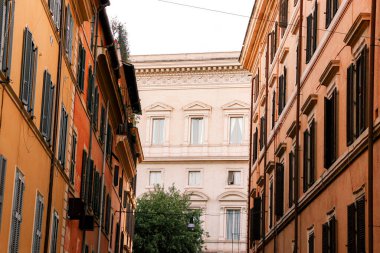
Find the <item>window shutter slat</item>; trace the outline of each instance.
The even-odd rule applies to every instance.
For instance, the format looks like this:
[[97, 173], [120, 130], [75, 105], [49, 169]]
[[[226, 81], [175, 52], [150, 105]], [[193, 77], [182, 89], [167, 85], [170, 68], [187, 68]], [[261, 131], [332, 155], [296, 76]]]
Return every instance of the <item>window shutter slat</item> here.
[[41, 133], [46, 139], [48, 136], [48, 129], [47, 131], [48, 125], [48, 110], [50, 91], [50, 81], [48, 75], [49, 75], [47, 71], [45, 69], [44, 74], [43, 88], [42, 101], [41, 120], [40, 129], [41, 127]]
[[356, 253], [356, 238], [355, 219], [356, 208], [354, 203], [347, 207], [347, 252], [350, 253]]

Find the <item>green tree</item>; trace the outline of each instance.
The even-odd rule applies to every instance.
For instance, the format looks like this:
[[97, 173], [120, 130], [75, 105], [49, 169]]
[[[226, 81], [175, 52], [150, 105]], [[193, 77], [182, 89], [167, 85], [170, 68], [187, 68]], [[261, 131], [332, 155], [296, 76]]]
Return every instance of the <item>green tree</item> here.
[[[189, 208], [190, 204], [190, 199], [188, 194], [182, 193], [173, 186], [166, 191], [163, 188], [156, 186], [154, 190], [145, 194], [137, 201], [135, 233], [133, 246], [136, 253], [192, 253], [201, 252], [203, 241], [202, 237], [203, 233], [200, 220], [201, 210], [192, 210]], [[194, 229], [189, 229], [188, 224], [194, 224]]]
[[111, 25], [114, 37], [117, 41], [119, 45], [120, 49], [121, 57], [123, 62], [127, 62], [129, 58], [130, 53], [129, 51], [128, 36], [126, 26], [125, 24], [115, 17], [111, 19]]

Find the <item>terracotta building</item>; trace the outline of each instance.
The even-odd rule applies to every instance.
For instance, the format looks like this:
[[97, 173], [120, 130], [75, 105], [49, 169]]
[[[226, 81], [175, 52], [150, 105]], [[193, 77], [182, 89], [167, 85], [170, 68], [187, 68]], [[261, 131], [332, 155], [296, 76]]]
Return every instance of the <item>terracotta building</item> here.
[[105, 8], [110, 1], [74, 1], [66, 0], [19, 1], [0, 1], [0, 60], [1, 69], [0, 102], [0, 252], [96, 252], [131, 252], [134, 222], [136, 163], [143, 158], [138, 131], [134, 126], [134, 115], [141, 112], [133, 64], [119, 62], [117, 45], [112, 35]]
[[380, 32], [374, 28], [380, 24], [373, 19], [380, 14], [369, 0], [291, 0], [257, 0], [254, 5], [240, 57], [243, 67], [252, 73], [251, 140], [249, 176], [249, 252], [380, 252], [380, 231], [376, 228], [380, 221], [379, 209], [379, 166], [378, 141], [380, 121], [378, 112], [380, 99], [378, 85], [374, 85], [379, 79], [378, 71], [374, 73], [373, 68], [379, 64], [379, 53], [378, 40]]
[[143, 115], [139, 120], [139, 127], [145, 159], [138, 167], [137, 196], [154, 189], [155, 184], [163, 185], [166, 189], [174, 184], [179, 190], [189, 192], [191, 199], [191, 208], [202, 209], [203, 214], [201, 218], [205, 234], [204, 252], [246, 252], [247, 189], [249, 138], [249, 109], [250, 105], [249, 92], [251, 77], [241, 67], [238, 61], [239, 52], [225, 52], [221, 53], [211, 53], [133, 56], [132, 61], [136, 66], [139, 91], [142, 101]]

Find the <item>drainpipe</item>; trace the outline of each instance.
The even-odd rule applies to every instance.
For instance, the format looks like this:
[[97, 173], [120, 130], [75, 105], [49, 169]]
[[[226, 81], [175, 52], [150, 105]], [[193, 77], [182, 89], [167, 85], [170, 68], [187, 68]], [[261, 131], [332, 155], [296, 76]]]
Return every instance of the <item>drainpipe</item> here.
[[[119, 195], [120, 200], [119, 211], [119, 231], [118, 235], [115, 235], [119, 237], [118, 244], [119, 244], [117, 249], [115, 249], [115, 252], [120, 252], [120, 247], [123, 247], [123, 245], [121, 245], [121, 223], [122, 207], [122, 201], [123, 191], [121, 197]], [[124, 169], [122, 169], [122, 181], [123, 183], [124, 175]], [[119, 181], [119, 187], [121, 186]]]
[[[47, 207], [46, 224], [44, 240], [44, 252], [46, 253], [48, 252], [50, 229], [50, 225], [52, 206], [53, 190], [54, 182], [55, 160], [57, 151], [57, 147], [58, 121], [59, 108], [60, 100], [61, 78], [62, 60], [63, 56], [62, 51], [63, 51], [64, 31], [64, 7], [61, 11], [60, 24], [60, 28], [59, 32], [60, 36], [58, 43], [59, 50], [58, 51], [58, 59], [57, 74], [56, 89], [55, 108], [53, 122], [52, 121], [53, 128], [52, 135], [53, 133], [52, 140], [52, 149], [53, 153], [51, 154], [50, 169], [48, 196]], [[65, 6], [65, 1], [61, 0], [61, 6]]]
[[268, 81], [269, 75], [269, 40], [270, 34], [268, 34], [267, 37], [266, 59], [265, 75], [266, 79], [265, 96], [265, 108], [264, 112], [265, 118], [264, 130], [265, 128], [264, 143], [264, 185], [263, 189], [262, 206], [262, 235], [263, 247], [262, 252], [265, 253], [265, 215], [266, 193], [266, 176], [267, 156], [267, 124], [268, 120], [267, 119], [268, 109], [268, 105], [269, 79]]
[[97, 253], [100, 253], [101, 241], [101, 227], [103, 216], [103, 208], [102, 208], [104, 200], [104, 194], [103, 190], [105, 182], [104, 177], [105, 177], [106, 157], [107, 155], [105, 151], [106, 151], [107, 136], [108, 126], [107, 122], [108, 122], [109, 102], [107, 102], [106, 110], [105, 123], [105, 128], [103, 140], [104, 140], [104, 148], [103, 157], [102, 170], [101, 190], [100, 202], [99, 223], [98, 235], [97, 248]]
[[369, 60], [369, 66], [370, 70], [369, 83], [368, 102], [368, 224], [369, 228], [368, 235], [368, 246], [369, 252], [373, 252], [373, 130], [374, 126], [373, 121], [374, 97], [374, 66], [375, 48], [376, 16], [376, 0], [372, 0], [371, 13], [370, 43]]
[[302, 63], [302, 34], [303, 28], [302, 30], [303, 16], [303, 0], [300, 0], [300, 15], [299, 23], [298, 46], [298, 54], [297, 63], [298, 61], [297, 67], [298, 65], [296, 76], [296, 84], [297, 88], [296, 93], [296, 123], [295, 127], [296, 135], [295, 160], [295, 176], [294, 185], [295, 189], [294, 206], [295, 204], [294, 213], [294, 218], [295, 223], [294, 228], [294, 248], [295, 252], [298, 252], [298, 212], [299, 190], [299, 162], [300, 138], [299, 134], [300, 128], [299, 121], [300, 123], [300, 99], [301, 77], [302, 69], [301, 71]]
[[250, 132], [249, 157], [249, 162], [248, 167], [249, 173], [248, 180], [249, 178], [248, 185], [248, 209], [247, 207], [248, 213], [247, 233], [247, 253], [249, 253], [250, 247], [250, 221], [251, 223], [250, 210], [251, 198], [250, 194], [251, 190], [251, 180], [252, 160], [252, 136], [253, 128], [252, 124], [253, 114], [253, 80], [255, 79], [252, 79], [251, 82], [251, 93], [250, 100], [251, 98], [250, 113]]

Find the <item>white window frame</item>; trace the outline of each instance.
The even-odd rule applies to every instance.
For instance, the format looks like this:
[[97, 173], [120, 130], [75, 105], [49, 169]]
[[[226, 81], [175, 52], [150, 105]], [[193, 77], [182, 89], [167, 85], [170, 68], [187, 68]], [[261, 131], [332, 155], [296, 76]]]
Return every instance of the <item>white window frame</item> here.
[[[146, 126], [145, 132], [146, 130], [145, 139], [145, 146], [168, 146], [169, 144], [169, 133], [170, 127], [171, 113], [173, 109], [173, 108], [169, 106], [162, 103], [154, 103], [144, 110], [144, 114], [146, 118]], [[157, 144], [153, 144], [152, 135], [153, 137], [153, 119], [163, 119], [165, 120], [164, 125], [164, 141], [162, 145]]]
[[[232, 235], [233, 240], [238, 240], [242, 237], [242, 218], [245, 218], [243, 217], [242, 216], [242, 208], [240, 207], [225, 207], [224, 210], [224, 220], [225, 224], [224, 235], [225, 240], [232, 240], [232, 239], [228, 239], [227, 222], [227, 211], [230, 210], [239, 211], [239, 233], [238, 237], [239, 239], [235, 239], [233, 231], [232, 230]], [[234, 223], [233, 227], [234, 229], [234, 225], [235, 225]]]
[[[202, 188], [203, 186], [203, 169], [197, 168], [190, 168], [186, 169], [186, 176], [187, 174], [186, 181], [186, 188]], [[191, 172], [199, 172], [200, 174], [200, 181], [199, 185], [190, 185], [189, 182], [189, 177]]]
[[[229, 116], [228, 125], [228, 143], [231, 145], [239, 145], [243, 144], [245, 133], [245, 128], [246, 130], [245, 123], [244, 115], [231, 115]], [[241, 119], [242, 128], [241, 131], [241, 137], [240, 142], [234, 143], [231, 142], [231, 134], [232, 128], [231, 130], [232, 119], [235, 119], [233, 118], [237, 119]]]
[[[244, 184], [244, 179], [243, 169], [239, 168], [227, 168], [226, 171], [225, 180], [226, 188], [243, 188]], [[240, 183], [238, 184], [229, 184], [229, 176], [230, 172], [240, 172]]]
[[[223, 112], [224, 129], [223, 134], [223, 144], [226, 145], [249, 145], [250, 140], [249, 131], [250, 124], [249, 120], [250, 116], [250, 105], [244, 102], [235, 100], [227, 104], [222, 106]], [[231, 118], [235, 118], [238, 117], [243, 117], [242, 128], [242, 139], [240, 144], [230, 144], [230, 124]]]
[[164, 184], [164, 169], [155, 169], [151, 168], [153, 169], [148, 169], [147, 172], [147, 184], [146, 188], [150, 188], [150, 189], [155, 187], [155, 185], [151, 185], [150, 180], [151, 171], [152, 172], [160, 172], [161, 174], [161, 183], [158, 185], [163, 186]]
[[[184, 112], [185, 119], [184, 138], [184, 143], [185, 145], [196, 146], [208, 145], [208, 133], [209, 119], [211, 112], [211, 106], [205, 104], [201, 102], [193, 102], [183, 108]], [[191, 144], [191, 127], [192, 119], [195, 118], [203, 118], [203, 140], [201, 144]]]
[[[194, 117], [190, 117], [190, 127], [189, 125], [190, 131], [189, 135], [190, 141], [190, 145], [202, 145], [204, 144], [205, 136], [205, 118], [203, 117], [198, 117], [192, 116]], [[200, 123], [200, 135], [197, 137], [198, 141], [199, 142], [195, 143], [193, 141], [194, 137], [193, 128], [193, 120], [197, 120], [202, 123]], [[198, 138], [199, 136], [199, 140]]]
[[[152, 117], [151, 120], [151, 145], [154, 146], [161, 146], [165, 144], [165, 140], [166, 136], [167, 135], [165, 130], [166, 128], [166, 119], [163, 117]], [[153, 122], [161, 120], [163, 121], [163, 126], [162, 133], [163, 137], [162, 138], [162, 142], [160, 143], [154, 143], [154, 130], [155, 124]]]

